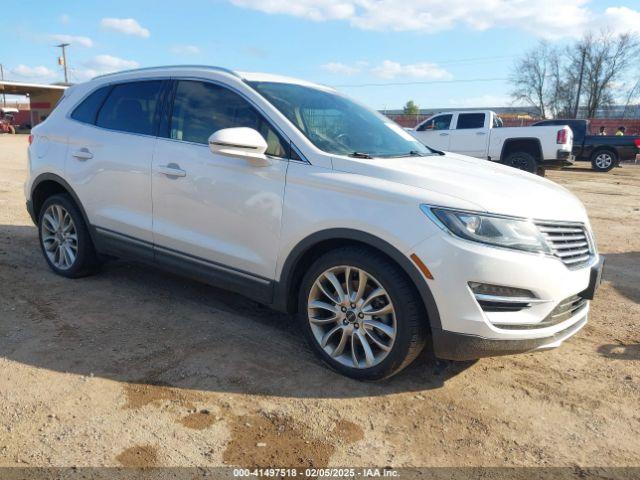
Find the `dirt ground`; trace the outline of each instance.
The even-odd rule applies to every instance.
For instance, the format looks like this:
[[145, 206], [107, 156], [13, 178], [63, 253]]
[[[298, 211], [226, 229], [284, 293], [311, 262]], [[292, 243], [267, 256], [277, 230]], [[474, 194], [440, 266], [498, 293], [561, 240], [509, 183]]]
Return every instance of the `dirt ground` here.
[[439, 362], [427, 353], [397, 377], [379, 384], [358, 383], [328, 371], [311, 353], [291, 319], [244, 298], [147, 267], [116, 261], [107, 264], [99, 275], [79, 280], [66, 280], [49, 272], [39, 250], [36, 231], [25, 210], [22, 186], [26, 175], [26, 136], [0, 136], [0, 466], [309, 466], [640, 466], [640, 167], [626, 166], [601, 175], [581, 167], [548, 175], [577, 194], [588, 207], [601, 252], [608, 258], [604, 282], [593, 304], [588, 326], [557, 350], [463, 363]]

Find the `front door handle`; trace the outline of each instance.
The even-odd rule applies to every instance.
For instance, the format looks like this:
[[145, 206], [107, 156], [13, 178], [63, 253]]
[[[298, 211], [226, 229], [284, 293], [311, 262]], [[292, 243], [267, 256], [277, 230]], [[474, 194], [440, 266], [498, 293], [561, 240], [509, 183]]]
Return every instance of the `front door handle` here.
[[186, 171], [180, 168], [178, 164], [174, 163], [170, 163], [170, 164], [158, 166], [156, 169], [157, 172], [171, 177], [186, 177]]
[[441, 133], [438, 135], [443, 136], [447, 136], [450, 134], [446, 133]]
[[73, 152], [72, 151], [72, 156], [77, 159], [83, 161], [88, 160], [93, 158], [93, 154], [90, 152], [88, 148], [84, 147], [80, 149]]
[[475, 133], [477, 134], [475, 135], [486, 135], [486, 132], [479, 131]]

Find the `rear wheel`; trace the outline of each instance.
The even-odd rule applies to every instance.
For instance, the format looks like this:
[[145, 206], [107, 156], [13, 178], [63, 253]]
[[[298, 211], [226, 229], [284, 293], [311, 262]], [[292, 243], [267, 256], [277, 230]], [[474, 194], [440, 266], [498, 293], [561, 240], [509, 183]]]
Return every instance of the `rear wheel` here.
[[66, 194], [57, 194], [48, 198], [40, 209], [38, 223], [40, 243], [45, 259], [53, 271], [59, 275], [71, 278], [76, 278], [88, 275], [94, 272], [98, 265], [95, 249], [83, 218], [78, 208], [70, 197]]
[[426, 335], [426, 316], [419, 297], [409, 280], [395, 264], [379, 253], [363, 247], [344, 247], [330, 252], [319, 258], [309, 269], [302, 282], [299, 299], [299, 320], [313, 350], [333, 369], [347, 376], [362, 380], [379, 380], [393, 375], [412, 362], [424, 347]]
[[599, 172], [607, 172], [611, 170], [615, 165], [617, 161], [617, 155], [613, 151], [607, 150], [602, 150], [595, 152], [592, 156], [591, 161], [593, 169]]
[[526, 152], [515, 152], [508, 155], [504, 163], [509, 166], [535, 174], [538, 172], [538, 164], [535, 158], [530, 154]]

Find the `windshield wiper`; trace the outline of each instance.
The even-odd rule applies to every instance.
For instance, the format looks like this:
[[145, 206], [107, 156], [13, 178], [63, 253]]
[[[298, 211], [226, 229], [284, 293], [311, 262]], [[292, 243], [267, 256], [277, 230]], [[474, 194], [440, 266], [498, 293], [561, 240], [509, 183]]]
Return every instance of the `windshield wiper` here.
[[373, 158], [372, 156], [366, 153], [356, 151], [352, 153], [348, 156], [356, 158], [369, 159]]

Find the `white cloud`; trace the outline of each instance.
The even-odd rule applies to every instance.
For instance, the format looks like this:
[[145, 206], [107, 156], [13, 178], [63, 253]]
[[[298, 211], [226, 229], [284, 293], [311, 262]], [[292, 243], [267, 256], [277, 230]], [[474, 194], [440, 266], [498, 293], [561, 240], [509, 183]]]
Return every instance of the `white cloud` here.
[[105, 29], [116, 31], [123, 34], [136, 36], [144, 38], [148, 38], [150, 35], [150, 31], [139, 24], [138, 21], [132, 18], [103, 18], [101, 21], [101, 26]]
[[447, 106], [461, 108], [477, 108], [498, 107], [513, 106], [511, 105], [519, 106], [518, 102], [514, 103], [510, 96], [486, 94], [481, 96], [451, 99]]
[[356, 74], [360, 72], [361, 68], [354, 66], [347, 65], [339, 62], [330, 62], [321, 66], [322, 69], [330, 73], [340, 75], [351, 76]]
[[96, 76], [108, 73], [135, 68], [139, 67], [139, 63], [133, 60], [129, 60], [106, 54], [100, 54], [87, 61], [83, 62], [83, 68], [71, 68], [70, 75], [72, 80], [78, 82], [86, 81]]
[[452, 78], [452, 75], [446, 70], [433, 63], [426, 62], [411, 64], [401, 64], [390, 60], [386, 60], [371, 69], [371, 73], [379, 78], [388, 79], [393, 79], [399, 77], [426, 80], [444, 80]]
[[52, 78], [56, 76], [56, 72], [42, 65], [35, 67], [30, 67], [26, 65], [21, 64], [16, 67], [11, 69], [10, 71], [13, 76], [33, 81], [39, 81], [43, 82], [51, 80]]
[[238, 6], [259, 10], [271, 14], [287, 14], [316, 21], [348, 19], [355, 15], [356, 7], [355, 3], [360, 3], [360, 0], [300, 0], [293, 1], [287, 0], [231, 0], [232, 3]]
[[192, 45], [176, 45], [170, 48], [170, 52], [179, 55], [192, 55], [200, 53], [199, 47]]
[[75, 46], [77, 45], [90, 48], [94, 45], [92, 39], [84, 36], [77, 36], [62, 34], [54, 34], [47, 37], [52, 41], [63, 43], [68, 43]]
[[87, 66], [101, 70], [112, 71], [135, 68], [139, 67], [139, 63], [135, 61], [123, 59], [115, 56], [105, 54], [101, 54], [86, 62], [85, 63]]
[[627, 7], [622, 6], [620, 7], [611, 7], [607, 8], [602, 16], [594, 23], [594, 27], [603, 27], [615, 33], [621, 33], [632, 32], [640, 35], [640, 11], [633, 10]]
[[480, 30], [502, 27], [512, 27], [541, 37], [552, 38], [578, 36], [586, 29], [600, 24], [602, 20], [619, 25], [615, 28], [625, 28], [638, 31], [640, 27], [640, 12], [627, 7], [610, 7], [603, 12], [595, 12], [589, 8], [590, 0], [490, 0], [486, 1], [458, 0], [300, 0], [293, 2], [289, 0], [228, 0], [234, 5], [273, 14], [285, 14], [317, 21], [340, 20], [348, 21], [354, 27], [367, 30], [390, 31], [418, 31], [424, 33], [434, 33], [460, 26]]
[[22, 78], [33, 79], [49, 79], [56, 76], [56, 73], [52, 70], [44, 66], [39, 66], [31, 67], [23, 64], [19, 64], [19, 65], [9, 71], [14, 75]]
[[403, 64], [389, 60], [385, 60], [377, 64], [371, 64], [365, 61], [359, 61], [352, 65], [348, 65], [340, 62], [330, 62], [320, 66], [322, 69], [333, 74], [347, 76], [351, 76], [362, 73], [372, 75], [379, 78], [389, 80], [397, 78], [409, 78], [415, 80], [446, 80], [453, 77], [448, 71], [434, 63], [425, 62], [409, 64]]

